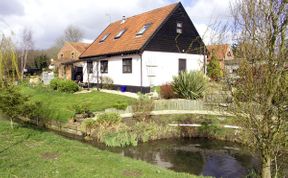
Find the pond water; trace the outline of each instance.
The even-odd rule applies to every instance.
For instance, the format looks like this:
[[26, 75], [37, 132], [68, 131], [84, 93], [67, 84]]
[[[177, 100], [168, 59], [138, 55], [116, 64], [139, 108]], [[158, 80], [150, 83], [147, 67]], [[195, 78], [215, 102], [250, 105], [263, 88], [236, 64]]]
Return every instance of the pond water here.
[[184, 172], [196, 175], [212, 176], [216, 177], [231, 178], [245, 177], [252, 170], [259, 170], [259, 160], [251, 155], [245, 148], [237, 144], [229, 142], [203, 139], [171, 139], [154, 141], [147, 143], [140, 144], [136, 147], [116, 148], [110, 148], [94, 143], [99, 148], [122, 154], [124, 156], [130, 157], [134, 159], [142, 160], [159, 166], [179, 172]]

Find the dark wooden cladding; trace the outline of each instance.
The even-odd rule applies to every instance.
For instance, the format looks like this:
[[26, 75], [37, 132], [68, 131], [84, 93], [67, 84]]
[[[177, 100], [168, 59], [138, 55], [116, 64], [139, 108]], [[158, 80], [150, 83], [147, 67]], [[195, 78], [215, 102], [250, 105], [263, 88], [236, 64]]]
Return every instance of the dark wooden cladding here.
[[[159, 30], [152, 38], [147, 45], [144, 50], [154, 51], [173, 52], [181, 52], [193, 54], [203, 54], [205, 45], [202, 40], [192, 22], [190, 18], [181, 3], [178, 6], [167, 20], [162, 26]], [[176, 32], [177, 28], [177, 23], [182, 23], [182, 34], [179, 34]]]

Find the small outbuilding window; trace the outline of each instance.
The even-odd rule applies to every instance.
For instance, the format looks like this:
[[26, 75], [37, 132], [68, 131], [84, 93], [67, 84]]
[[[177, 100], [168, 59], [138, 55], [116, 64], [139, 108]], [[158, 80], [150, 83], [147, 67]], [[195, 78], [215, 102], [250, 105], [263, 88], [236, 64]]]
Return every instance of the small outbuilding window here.
[[152, 24], [153, 23], [148, 23], [144, 25], [136, 35], [139, 36], [139, 35], [143, 35], [149, 28]]
[[104, 35], [100, 41], [99, 40], [100, 43], [105, 41], [109, 36], [111, 33], [107, 33], [109, 34]]
[[119, 39], [126, 31], [126, 29], [124, 29], [120, 31], [114, 38], [115, 39]]
[[123, 73], [132, 73], [132, 58], [126, 58], [122, 59], [122, 69]]
[[108, 73], [108, 60], [102, 60], [104, 61], [100, 61], [100, 69], [101, 73]]
[[183, 23], [181, 22], [177, 22], [176, 29], [177, 34], [182, 34], [183, 30]]
[[91, 61], [87, 61], [87, 70], [89, 74], [93, 73], [93, 62]]

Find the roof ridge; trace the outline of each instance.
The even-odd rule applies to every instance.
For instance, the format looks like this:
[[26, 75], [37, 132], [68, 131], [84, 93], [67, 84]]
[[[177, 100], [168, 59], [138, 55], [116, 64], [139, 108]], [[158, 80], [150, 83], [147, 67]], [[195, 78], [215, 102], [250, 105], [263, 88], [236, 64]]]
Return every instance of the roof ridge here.
[[[147, 13], [149, 13], [160, 10], [161, 9], [163, 9], [171, 6], [175, 6], [175, 7], [182, 2], [176, 2], [178, 3], [174, 3], [160, 7], [156, 8], [157, 9], [153, 9], [137, 14], [132, 16], [126, 17], [127, 21], [130, 17], [131, 18], [143, 15]], [[117, 20], [115, 21], [114, 21], [111, 23], [109, 24], [113, 24], [121, 21], [122, 20]]]

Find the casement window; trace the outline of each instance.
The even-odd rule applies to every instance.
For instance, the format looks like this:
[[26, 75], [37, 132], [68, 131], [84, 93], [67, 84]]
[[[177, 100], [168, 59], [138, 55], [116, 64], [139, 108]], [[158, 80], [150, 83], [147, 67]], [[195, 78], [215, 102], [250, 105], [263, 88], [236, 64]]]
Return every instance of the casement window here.
[[139, 31], [136, 35], [139, 36], [139, 35], [143, 35], [149, 28], [152, 24], [153, 23], [148, 23], [144, 25]]
[[105, 41], [109, 36], [111, 33], [107, 33], [109, 34], [104, 35], [100, 41], [99, 40], [100, 43]]
[[180, 74], [182, 71], [186, 71], [186, 66], [187, 68], [186, 63], [186, 59], [179, 59], [178, 65], [179, 69], [180, 70], [178, 70]]
[[123, 73], [132, 73], [132, 58], [126, 58], [122, 59], [122, 69]]
[[183, 32], [183, 23], [181, 22], [177, 22], [176, 29], [177, 34], [182, 34]]
[[87, 70], [89, 74], [93, 73], [93, 62], [91, 61], [87, 61]]
[[102, 60], [104, 61], [100, 61], [100, 69], [101, 73], [108, 73], [108, 60]]
[[126, 31], [126, 29], [124, 29], [120, 31], [114, 38], [115, 39], [119, 39]]

